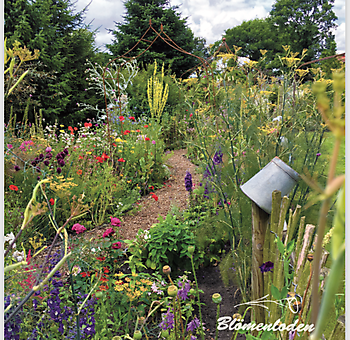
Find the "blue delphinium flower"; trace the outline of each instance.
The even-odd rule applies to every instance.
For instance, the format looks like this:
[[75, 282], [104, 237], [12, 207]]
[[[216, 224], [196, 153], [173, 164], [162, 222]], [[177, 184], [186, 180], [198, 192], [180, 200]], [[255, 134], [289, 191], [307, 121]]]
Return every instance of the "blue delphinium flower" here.
[[185, 186], [186, 190], [191, 192], [192, 190], [192, 176], [190, 172], [188, 171], [186, 172], [185, 181]]
[[217, 165], [221, 164], [222, 162], [222, 160], [223, 154], [221, 150], [219, 150], [215, 152], [213, 159], [214, 164]]

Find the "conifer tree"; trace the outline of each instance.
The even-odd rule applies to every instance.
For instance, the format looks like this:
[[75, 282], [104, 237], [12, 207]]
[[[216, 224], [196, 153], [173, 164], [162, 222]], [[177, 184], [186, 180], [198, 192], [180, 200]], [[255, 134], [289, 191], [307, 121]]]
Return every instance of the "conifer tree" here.
[[[124, 17], [124, 23], [116, 23], [116, 28], [112, 31], [114, 38], [113, 43], [107, 46], [115, 57], [122, 55], [127, 52], [135, 46], [148, 28], [150, 20], [154, 29], [160, 33], [162, 23], [164, 32], [180, 47], [186, 51], [191, 53], [195, 52], [199, 45], [195, 40], [193, 33], [190, 28], [186, 26], [186, 19], [181, 19], [176, 6], [170, 6], [168, 0], [127, 0], [125, 3], [126, 13]], [[160, 38], [158, 38], [149, 49], [137, 59], [144, 68], [156, 60], [160, 63], [164, 62], [166, 70], [169, 66], [178, 77], [186, 71], [199, 63], [197, 58], [189, 56], [174, 49]], [[145, 50], [156, 37], [156, 34], [151, 30], [144, 38], [148, 41], [141, 41], [135, 49], [128, 54], [128, 56], [136, 56]], [[186, 73], [185, 77], [190, 75]]]

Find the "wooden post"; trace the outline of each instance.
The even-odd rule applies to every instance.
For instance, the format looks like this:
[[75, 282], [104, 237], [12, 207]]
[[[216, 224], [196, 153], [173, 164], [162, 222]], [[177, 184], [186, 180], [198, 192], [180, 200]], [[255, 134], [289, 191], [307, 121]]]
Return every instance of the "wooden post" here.
[[[263, 252], [265, 235], [269, 217], [270, 215], [263, 210], [259, 207], [252, 201], [252, 300], [254, 301], [264, 296], [264, 290], [263, 275], [259, 267], [263, 264]], [[257, 324], [265, 322], [264, 309], [265, 308], [254, 306], [255, 316], [255, 320], [254, 320]]]

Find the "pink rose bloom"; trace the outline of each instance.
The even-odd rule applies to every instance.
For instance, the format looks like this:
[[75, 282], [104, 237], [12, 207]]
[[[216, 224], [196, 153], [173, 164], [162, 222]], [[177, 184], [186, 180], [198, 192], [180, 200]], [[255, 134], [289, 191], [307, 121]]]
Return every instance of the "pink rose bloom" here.
[[84, 226], [77, 223], [78, 224], [74, 224], [72, 228], [73, 231], [76, 231], [76, 234], [79, 234], [84, 232], [85, 230], [86, 232], [86, 228]]
[[103, 233], [103, 237], [108, 237], [114, 234], [115, 232], [113, 228], [109, 228]]
[[121, 242], [117, 242], [113, 244], [112, 247], [114, 249], [120, 249], [121, 247]]
[[121, 223], [121, 222], [118, 218], [110, 217], [111, 219], [111, 224], [112, 226], [116, 226], [120, 227]]

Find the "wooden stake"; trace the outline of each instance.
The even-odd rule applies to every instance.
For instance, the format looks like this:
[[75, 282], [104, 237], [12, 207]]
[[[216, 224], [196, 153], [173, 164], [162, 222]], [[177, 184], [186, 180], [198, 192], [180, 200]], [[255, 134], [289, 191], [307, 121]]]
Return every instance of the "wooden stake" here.
[[[265, 235], [269, 217], [270, 215], [268, 214], [253, 202], [252, 203], [252, 300], [254, 301], [264, 296], [264, 290], [263, 275], [259, 267], [263, 264], [263, 252]], [[255, 320], [254, 320], [257, 324], [265, 322], [264, 309], [265, 308], [254, 306], [255, 316]]]

